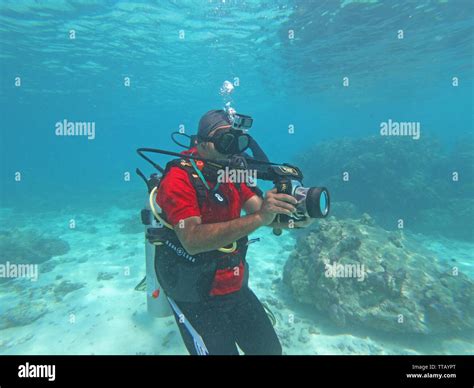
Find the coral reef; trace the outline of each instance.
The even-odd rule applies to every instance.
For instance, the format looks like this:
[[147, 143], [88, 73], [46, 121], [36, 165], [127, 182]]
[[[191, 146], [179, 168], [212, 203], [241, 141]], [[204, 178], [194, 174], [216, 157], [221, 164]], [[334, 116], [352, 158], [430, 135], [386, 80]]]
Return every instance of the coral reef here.
[[113, 272], [99, 272], [97, 277], [97, 281], [106, 280], [110, 280], [114, 278], [114, 277], [119, 274], [117, 272], [111, 273]]
[[59, 261], [57, 260], [48, 260], [40, 265], [40, 272], [43, 273], [47, 273], [53, 271], [59, 263]]
[[[444, 334], [474, 330], [474, 282], [462, 273], [456, 273], [450, 265], [439, 260], [405, 237], [403, 233], [386, 231], [375, 224], [371, 217], [365, 214], [360, 220], [338, 220], [333, 217], [320, 221], [299, 237], [296, 247], [285, 264], [283, 279], [297, 301], [314, 306], [320, 312], [324, 313], [338, 326], [354, 325], [390, 333]], [[339, 272], [329, 271], [335, 268]]]
[[32, 301], [27, 302], [23, 302], [9, 309], [4, 313], [0, 315], [0, 330], [20, 326], [25, 326], [30, 324], [40, 318], [48, 312], [46, 306], [44, 302]]
[[60, 256], [66, 254], [70, 248], [67, 242], [58, 238], [46, 238], [41, 234], [36, 231], [22, 231], [15, 229], [8, 231], [0, 231], [0, 262], [4, 262], [8, 261], [12, 263], [19, 264], [25, 263], [32, 264], [40, 264], [50, 259], [54, 256]]
[[67, 280], [63, 280], [63, 275], [57, 275], [56, 280], [61, 282], [50, 283], [44, 286], [27, 286], [14, 282], [5, 284], [3, 290], [7, 293], [14, 293], [16, 296], [13, 303], [9, 305], [10, 307], [6, 310], [1, 311], [0, 318], [0, 330], [20, 326], [29, 325], [46, 314], [51, 312], [51, 306], [55, 303], [62, 302], [63, 298], [70, 293], [85, 287], [85, 283], [77, 283]]
[[[405, 219], [407, 227], [421, 232], [435, 234], [440, 233], [447, 237], [474, 241], [474, 202], [472, 198], [474, 191], [474, 142], [472, 138], [462, 139], [449, 152], [441, 147], [440, 141], [425, 136], [416, 141], [409, 138], [373, 136], [359, 139], [340, 139], [318, 144], [299, 157], [296, 162], [305, 172], [305, 183], [309, 185], [323, 185], [330, 189], [335, 205], [333, 214], [339, 217], [349, 217], [360, 216], [362, 212], [369, 212], [383, 227], [394, 228], [398, 219]], [[347, 204], [343, 205], [338, 202], [349, 202], [356, 206], [351, 209]], [[348, 173], [345, 181], [342, 175]], [[360, 214], [354, 214], [358, 208]], [[316, 155], [317, 163], [313, 162]]]
[[[23, 231], [18, 229], [0, 230], [0, 263], [10, 262], [12, 264], [41, 264], [41, 273], [50, 271], [58, 263], [55, 263], [50, 266], [46, 265], [46, 262], [55, 256], [60, 256], [66, 254], [70, 248], [67, 242], [59, 238], [51, 238], [45, 237], [34, 230]], [[0, 278], [0, 283], [4, 283], [10, 280], [9, 278]]]
[[57, 301], [62, 300], [63, 297], [72, 292], [82, 288], [84, 287], [84, 283], [74, 283], [70, 281], [66, 280], [65, 280], [55, 287], [53, 291]]

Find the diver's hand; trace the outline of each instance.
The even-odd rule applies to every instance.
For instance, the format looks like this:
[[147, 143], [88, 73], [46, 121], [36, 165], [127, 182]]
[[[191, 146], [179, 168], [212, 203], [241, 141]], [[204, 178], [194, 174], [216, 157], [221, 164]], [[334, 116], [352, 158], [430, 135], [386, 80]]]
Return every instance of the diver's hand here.
[[296, 211], [295, 204], [296, 206], [297, 201], [294, 197], [287, 194], [277, 193], [277, 189], [275, 187], [273, 190], [267, 191], [261, 207], [257, 213], [260, 217], [263, 225], [267, 226], [273, 222], [277, 214], [284, 214], [290, 216]]

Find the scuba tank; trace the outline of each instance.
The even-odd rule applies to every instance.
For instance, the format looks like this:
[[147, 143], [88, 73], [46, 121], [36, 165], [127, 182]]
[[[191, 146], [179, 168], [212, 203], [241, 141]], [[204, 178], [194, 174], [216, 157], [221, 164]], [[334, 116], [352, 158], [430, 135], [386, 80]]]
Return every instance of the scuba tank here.
[[171, 316], [172, 312], [166, 295], [157, 278], [155, 270], [155, 246], [148, 237], [155, 231], [165, 227], [165, 226], [155, 219], [150, 204], [151, 192], [156, 188], [159, 183], [159, 178], [157, 174], [153, 174], [147, 179], [137, 171], [138, 174], [144, 179], [147, 184], [149, 193], [145, 206], [141, 212], [141, 220], [145, 228], [145, 244], [146, 266], [146, 277], [137, 285], [136, 290], [146, 290], [147, 310], [151, 316], [161, 318]]
[[145, 208], [149, 223], [145, 225], [145, 242], [146, 264], [147, 292], [147, 310], [149, 314], [155, 317], [164, 317], [171, 316], [172, 314], [165, 292], [161, 287], [156, 276], [155, 269], [155, 247], [146, 237], [150, 228], [163, 228], [164, 226], [155, 220], [152, 213], [147, 200]]

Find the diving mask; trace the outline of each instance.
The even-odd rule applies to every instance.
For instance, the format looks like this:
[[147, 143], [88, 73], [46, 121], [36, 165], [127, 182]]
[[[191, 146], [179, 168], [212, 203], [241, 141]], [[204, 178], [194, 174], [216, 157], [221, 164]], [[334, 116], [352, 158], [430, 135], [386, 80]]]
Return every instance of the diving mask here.
[[250, 136], [244, 133], [239, 129], [234, 129], [232, 128], [228, 131], [219, 131], [211, 137], [207, 137], [201, 138], [202, 141], [206, 141], [214, 143], [216, 150], [220, 153], [224, 155], [232, 155], [239, 154], [243, 152], [249, 147], [250, 143]]

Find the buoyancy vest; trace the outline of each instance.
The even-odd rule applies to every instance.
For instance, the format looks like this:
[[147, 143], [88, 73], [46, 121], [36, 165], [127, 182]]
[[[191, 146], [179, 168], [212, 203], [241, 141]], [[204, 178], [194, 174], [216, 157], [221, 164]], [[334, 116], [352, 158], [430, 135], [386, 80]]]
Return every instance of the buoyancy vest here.
[[[236, 248], [230, 252], [224, 252], [216, 250], [190, 255], [183, 247], [173, 229], [165, 228], [150, 228], [146, 238], [156, 246], [155, 251], [155, 269], [158, 280], [166, 294], [177, 301], [188, 302], [199, 302], [213, 298], [210, 294], [217, 269], [235, 268], [242, 262], [244, 266], [244, 276], [241, 288], [248, 287], [248, 264], [245, 259], [247, 250], [248, 237], [246, 236], [236, 241]], [[196, 191], [198, 204], [201, 209], [209, 191], [190, 163], [184, 159], [179, 159], [168, 162], [160, 182], [173, 166], [183, 169], [188, 173], [189, 179]], [[161, 215], [166, 221], [166, 213]]]

